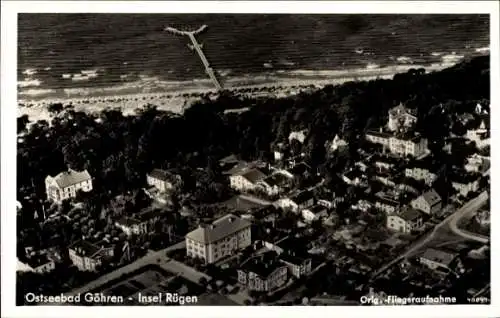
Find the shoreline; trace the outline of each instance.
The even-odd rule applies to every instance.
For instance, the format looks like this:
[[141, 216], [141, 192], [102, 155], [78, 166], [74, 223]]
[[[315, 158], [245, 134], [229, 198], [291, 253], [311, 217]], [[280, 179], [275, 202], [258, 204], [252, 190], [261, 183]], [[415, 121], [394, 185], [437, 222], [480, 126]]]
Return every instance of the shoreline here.
[[[146, 104], [153, 104], [160, 110], [182, 113], [185, 106], [197, 100], [204, 94], [215, 96], [216, 92], [208, 79], [188, 81], [183, 85], [176, 83], [175, 87], [166, 87], [165, 83], [157, 82], [153, 89], [145, 83], [138, 83], [135, 87], [127, 86], [112, 86], [86, 89], [72, 88], [74, 92], [73, 96], [62, 97], [18, 98], [18, 116], [27, 115], [32, 123], [41, 120], [50, 121], [52, 117], [48, 111], [47, 106], [53, 103], [61, 103], [65, 105], [73, 105], [75, 111], [83, 111], [89, 113], [95, 113], [107, 108], [120, 108], [124, 115], [128, 115]], [[307, 87], [321, 88], [328, 84], [337, 85], [351, 81], [366, 81], [378, 79], [390, 79], [396, 74], [406, 72], [410, 69], [425, 68], [426, 72], [438, 71], [456, 64], [454, 63], [440, 63], [425, 67], [421, 65], [402, 65], [373, 69], [359, 69], [340, 71], [315, 71], [299, 70], [276, 74], [272, 76], [262, 76], [231, 78], [226, 83], [227, 89], [244, 96], [269, 97], [283, 97], [295, 95]], [[264, 90], [267, 88], [275, 88], [271, 91]]]

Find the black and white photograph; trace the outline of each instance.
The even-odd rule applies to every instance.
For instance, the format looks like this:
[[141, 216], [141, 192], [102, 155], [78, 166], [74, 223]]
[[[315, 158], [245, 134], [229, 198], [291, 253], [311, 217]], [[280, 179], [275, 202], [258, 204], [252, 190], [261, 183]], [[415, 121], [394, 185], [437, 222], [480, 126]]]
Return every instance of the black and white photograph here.
[[498, 102], [498, 3], [491, 1], [441, 3], [424, 0], [424, 8], [394, 1], [402, 12], [391, 10], [391, 2], [373, 4], [373, 12], [359, 5], [351, 12], [331, 0], [315, 11], [305, 2], [290, 4], [292, 13], [279, 3], [246, 4], [248, 10], [213, 2], [177, 4], [175, 8], [164, 2], [144, 1], [137, 6], [107, 2], [101, 6], [98, 2], [70, 1], [66, 8], [56, 0], [36, 9], [17, 5], [17, 11], [8, 15], [16, 30], [7, 30], [2, 17], [2, 286], [7, 275], [14, 285], [2, 288], [12, 302], [5, 317], [65, 314], [68, 318], [102, 308], [143, 315], [150, 309], [163, 316], [198, 306], [209, 306], [195, 315], [243, 316], [252, 312], [231, 311], [227, 306], [259, 307], [270, 315], [286, 316], [293, 305], [304, 316], [322, 306], [332, 308], [331, 316], [362, 309], [365, 316], [383, 308], [397, 308], [399, 315], [424, 317], [439, 306], [441, 317], [500, 314], [492, 299], [492, 226], [495, 186], [490, 183], [494, 167], [493, 105]]

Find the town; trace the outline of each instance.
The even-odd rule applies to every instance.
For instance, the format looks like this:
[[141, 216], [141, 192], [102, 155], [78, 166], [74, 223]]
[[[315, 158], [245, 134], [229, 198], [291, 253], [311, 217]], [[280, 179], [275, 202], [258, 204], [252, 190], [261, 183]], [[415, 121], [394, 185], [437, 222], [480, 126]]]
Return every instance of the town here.
[[[489, 75], [488, 59], [477, 58], [439, 72], [427, 73], [423, 70], [412, 70], [384, 80], [328, 86], [287, 97], [254, 99], [223, 92], [216, 98], [196, 102], [181, 115], [158, 111], [153, 105], [147, 105], [126, 117], [116, 109], [107, 109], [98, 114], [86, 114], [65, 106], [53, 112], [51, 124], [45, 121], [30, 123], [27, 117], [18, 117], [18, 279], [17, 304], [26, 304], [25, 293], [62, 294], [98, 293], [109, 296], [122, 296], [127, 304], [144, 304], [137, 298], [167, 293], [197, 297], [196, 305], [360, 305], [361, 297], [452, 297], [464, 305], [477, 298], [489, 303], [490, 145], [489, 99], [483, 77]], [[242, 113], [224, 112], [229, 108], [246, 108]], [[462, 90], [453, 86], [463, 80]]]

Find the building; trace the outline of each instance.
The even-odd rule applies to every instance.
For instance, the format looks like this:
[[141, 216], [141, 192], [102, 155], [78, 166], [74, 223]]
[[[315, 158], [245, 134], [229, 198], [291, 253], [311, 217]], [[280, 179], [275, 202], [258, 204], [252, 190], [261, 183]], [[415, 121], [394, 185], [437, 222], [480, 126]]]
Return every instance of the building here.
[[202, 225], [193, 231], [188, 233], [185, 238], [187, 255], [191, 257], [197, 257], [202, 259], [207, 263], [213, 263], [223, 258], [234, 254], [234, 252], [245, 248], [251, 245], [251, 223], [244, 219], [229, 214], [208, 225]]
[[384, 146], [388, 149], [391, 153], [401, 157], [411, 156], [412, 157], [420, 157], [428, 153], [428, 148], [427, 150], [428, 143], [427, 139], [424, 138], [417, 134], [406, 134], [392, 135], [394, 134], [383, 132], [381, 128], [380, 131], [368, 131], [365, 137], [367, 141]]
[[258, 186], [269, 196], [274, 196], [279, 194], [285, 190], [290, 184], [291, 180], [290, 178], [283, 174], [278, 172], [273, 174], [258, 182]]
[[54, 202], [60, 202], [66, 199], [74, 198], [79, 190], [86, 192], [90, 192], [92, 189], [92, 179], [87, 170], [79, 172], [71, 169], [60, 173], [54, 177], [47, 176], [45, 180], [47, 199]]
[[323, 206], [318, 204], [308, 208], [302, 210], [302, 216], [304, 219], [306, 223], [311, 223], [315, 221], [319, 220], [328, 216], [327, 209]]
[[169, 190], [173, 189], [175, 185], [182, 181], [180, 176], [161, 169], [155, 169], [147, 175], [147, 184], [156, 188], [161, 192], [166, 192]]
[[423, 181], [426, 185], [431, 185], [437, 180], [438, 176], [436, 173], [431, 172], [428, 168], [418, 167], [414, 167], [410, 168], [406, 168], [405, 171], [405, 176], [419, 181]]
[[385, 212], [385, 213], [390, 214], [396, 214], [399, 210], [401, 206], [401, 201], [396, 198], [385, 193], [381, 192], [378, 192], [374, 197], [374, 204], [375, 208]]
[[41, 274], [50, 272], [55, 269], [55, 261], [46, 253], [38, 253], [29, 256], [25, 262], [20, 262], [18, 259], [18, 266], [17, 271], [29, 271]]
[[107, 248], [93, 244], [87, 241], [82, 240], [72, 244], [69, 248], [69, 257], [74, 265], [81, 271], [96, 271], [98, 267], [103, 263], [103, 260], [114, 255], [114, 251], [112, 247], [107, 247]]
[[397, 106], [392, 108], [388, 112], [388, 119], [387, 128], [391, 131], [398, 131], [404, 129], [409, 129], [413, 128], [417, 121], [416, 110], [410, 109], [405, 107], [405, 106], [401, 104]]
[[465, 171], [469, 172], [470, 173], [483, 173], [489, 169], [490, 167], [490, 163], [489, 159], [486, 158], [477, 154], [475, 154], [467, 158], [467, 162], [464, 166]]
[[414, 230], [417, 230], [421, 228], [423, 224], [423, 217], [422, 212], [415, 209], [407, 209], [399, 214], [389, 215], [387, 219], [387, 229], [405, 233], [410, 233]]
[[246, 191], [255, 189], [258, 183], [263, 180], [267, 177], [264, 173], [257, 168], [252, 168], [248, 169], [244, 169], [237, 173], [230, 176], [230, 185], [233, 189], [244, 192]]
[[411, 206], [415, 209], [419, 210], [429, 215], [432, 215], [441, 210], [442, 206], [442, 200], [438, 193], [433, 189], [431, 189], [421, 195], [411, 202]]
[[152, 230], [152, 224], [159, 220], [161, 216], [161, 210], [147, 210], [134, 217], [125, 217], [115, 223], [116, 226], [120, 228], [123, 232], [129, 236], [133, 235], [139, 235], [147, 233]]
[[276, 252], [270, 251], [256, 257], [250, 259], [246, 262], [237, 270], [238, 274], [238, 282], [243, 285], [244, 285], [250, 290], [262, 292], [270, 292], [284, 285], [288, 278], [288, 270], [286, 265], [278, 261]]
[[478, 149], [481, 149], [485, 147], [490, 145], [490, 133], [488, 128], [486, 125], [484, 120], [483, 120], [477, 129], [468, 129], [465, 138], [472, 142], [475, 142]]
[[338, 150], [341, 150], [348, 146], [348, 143], [344, 140], [339, 137], [337, 133], [332, 141], [327, 143], [327, 150], [330, 152], [334, 152]]
[[421, 264], [425, 265], [429, 268], [433, 270], [439, 270], [437, 271], [447, 272], [454, 269], [454, 265], [457, 265], [458, 255], [457, 253], [453, 253], [446, 251], [432, 248], [428, 248], [419, 258]]
[[472, 192], [477, 192], [479, 189], [479, 183], [480, 175], [476, 173], [455, 172], [450, 175], [450, 178], [452, 186], [460, 195], [466, 197]]
[[307, 130], [303, 130], [299, 131], [293, 131], [290, 133], [288, 138], [289, 142], [290, 144], [292, 140], [296, 140], [301, 143], [305, 143], [304, 142], [307, 136]]
[[306, 276], [310, 274], [312, 270], [312, 262], [311, 258], [306, 255], [297, 253], [294, 251], [287, 251], [289, 252], [284, 252], [279, 255], [280, 261], [288, 267], [288, 269], [292, 276], [299, 278]]
[[360, 186], [363, 182], [364, 181], [363, 174], [362, 172], [357, 170], [358, 169], [353, 169], [348, 171], [342, 175], [342, 179], [346, 184], [356, 186]]

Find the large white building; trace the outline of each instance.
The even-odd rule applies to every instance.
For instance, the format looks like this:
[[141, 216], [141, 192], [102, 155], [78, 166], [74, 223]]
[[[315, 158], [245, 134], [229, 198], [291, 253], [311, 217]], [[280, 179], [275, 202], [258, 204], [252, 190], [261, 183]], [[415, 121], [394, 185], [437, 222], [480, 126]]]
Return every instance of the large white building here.
[[380, 144], [386, 147], [390, 152], [399, 156], [406, 156], [419, 157], [425, 155], [428, 151], [427, 147], [428, 143], [427, 139], [417, 135], [411, 136], [398, 136], [394, 135], [381, 131], [370, 131], [366, 133], [366, 139], [373, 143]]
[[442, 200], [438, 193], [432, 189], [421, 195], [411, 202], [411, 206], [415, 209], [419, 210], [429, 215], [435, 214], [437, 212], [442, 209]]
[[114, 252], [114, 249], [110, 247], [105, 248], [101, 246], [95, 245], [87, 241], [82, 240], [72, 244], [69, 248], [69, 257], [73, 264], [81, 271], [96, 271], [101, 264], [105, 258], [113, 256]]
[[411, 233], [411, 231], [418, 229], [423, 225], [422, 213], [417, 210], [413, 209], [407, 209], [399, 214], [389, 215], [387, 219], [387, 227], [388, 229], [404, 233]]
[[79, 172], [71, 169], [67, 169], [69, 170], [60, 173], [54, 177], [47, 176], [45, 180], [45, 184], [47, 197], [48, 200], [56, 202], [60, 202], [65, 199], [72, 198], [76, 197], [77, 192], [81, 190], [85, 192], [90, 192], [92, 189], [92, 179], [90, 175], [87, 170]]
[[180, 182], [180, 176], [172, 174], [170, 172], [160, 169], [153, 169], [147, 176], [147, 184], [156, 188], [161, 192], [165, 192], [172, 189], [177, 182]]
[[233, 189], [244, 192], [246, 191], [255, 189], [260, 181], [264, 180], [267, 176], [263, 172], [256, 168], [252, 168], [248, 169], [244, 169], [241, 171], [232, 175], [229, 177], [230, 181], [230, 185]]
[[389, 110], [388, 115], [388, 122], [387, 126], [390, 131], [397, 131], [403, 129], [407, 129], [411, 128], [416, 124], [417, 120], [416, 111], [412, 109], [407, 108], [401, 104]]
[[230, 214], [229, 214], [208, 225], [204, 225], [199, 227], [186, 235], [186, 247], [187, 255], [194, 258], [195, 257], [203, 259], [207, 263], [213, 263], [251, 245], [251, 223], [246, 220]]

